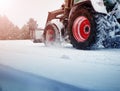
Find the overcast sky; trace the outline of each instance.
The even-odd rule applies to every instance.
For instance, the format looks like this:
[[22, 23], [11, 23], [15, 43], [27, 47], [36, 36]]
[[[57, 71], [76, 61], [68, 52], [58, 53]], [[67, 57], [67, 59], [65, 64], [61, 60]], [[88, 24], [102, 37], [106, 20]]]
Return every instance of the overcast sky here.
[[19, 26], [20, 27], [24, 25], [29, 19], [30, 18], [34, 18], [38, 23], [40, 27], [44, 27], [47, 17], [48, 11], [55, 10], [55, 9], [59, 9], [61, 5], [64, 1], [65, 0], [0, 0], [0, 15], [6, 15], [14, 24]]

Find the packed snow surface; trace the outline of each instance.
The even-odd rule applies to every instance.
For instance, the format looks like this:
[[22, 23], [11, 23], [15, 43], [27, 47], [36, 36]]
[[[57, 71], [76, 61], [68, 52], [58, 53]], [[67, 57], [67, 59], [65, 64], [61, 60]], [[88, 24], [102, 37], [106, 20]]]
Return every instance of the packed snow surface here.
[[[34, 43], [30, 40], [16, 40], [11, 41], [0, 41], [0, 75], [2, 75], [1, 69], [8, 67], [9, 68], [10, 67], [19, 71], [32, 74], [42, 78], [43, 77], [62, 83], [77, 87], [78, 88], [83, 88], [88, 90], [83, 90], [79, 89], [74, 91], [120, 91], [120, 49], [107, 49], [87, 50], [79, 50], [75, 49], [69, 44], [63, 44], [63, 46], [58, 48], [59, 47], [47, 47], [42, 43]], [[57, 90], [53, 90], [48, 89], [43, 91], [55, 91]], [[62, 90], [58, 89], [61, 91], [70, 91], [70, 89]], [[0, 85], [4, 84], [0, 80]], [[5, 65], [5, 67], [1, 67], [1, 65]], [[28, 79], [32, 79], [30, 78], [28, 77]], [[5, 91], [9, 91], [11, 90], [7, 90]]]

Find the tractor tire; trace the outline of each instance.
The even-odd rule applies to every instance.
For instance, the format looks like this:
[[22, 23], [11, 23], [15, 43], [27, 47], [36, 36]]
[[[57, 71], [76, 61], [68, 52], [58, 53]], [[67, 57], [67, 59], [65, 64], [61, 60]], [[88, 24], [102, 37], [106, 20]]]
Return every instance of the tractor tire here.
[[86, 50], [91, 49], [93, 44], [95, 44], [96, 38], [96, 30], [95, 32], [96, 28], [96, 25], [94, 17], [91, 12], [84, 8], [80, 8], [80, 9], [72, 13], [70, 17], [69, 22], [68, 28], [70, 32], [70, 38], [71, 44], [72, 44], [74, 48], [79, 49]]
[[119, 22], [120, 25], [120, 18], [116, 20]]
[[44, 44], [47, 46], [53, 46], [60, 45], [60, 35], [58, 27], [53, 23], [48, 23], [45, 28], [44, 33]]

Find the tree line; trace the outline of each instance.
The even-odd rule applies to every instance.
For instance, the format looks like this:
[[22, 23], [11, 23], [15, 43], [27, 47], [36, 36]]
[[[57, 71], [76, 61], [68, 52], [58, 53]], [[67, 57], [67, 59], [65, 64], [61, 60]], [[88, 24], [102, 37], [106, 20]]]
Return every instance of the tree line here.
[[5, 16], [1, 16], [0, 14], [0, 40], [16, 40], [31, 39], [32, 37], [31, 32], [35, 30], [37, 27], [37, 22], [32, 18], [30, 18], [26, 24], [23, 24], [25, 25], [21, 28], [20, 28], [12, 23], [8, 18], [8, 17], [4, 15]]

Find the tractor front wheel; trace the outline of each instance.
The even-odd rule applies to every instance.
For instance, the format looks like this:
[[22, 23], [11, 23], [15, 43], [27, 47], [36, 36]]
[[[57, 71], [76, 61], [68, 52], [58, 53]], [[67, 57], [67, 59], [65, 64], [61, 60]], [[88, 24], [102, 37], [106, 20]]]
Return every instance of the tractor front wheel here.
[[55, 45], [60, 43], [60, 36], [58, 28], [55, 24], [51, 23], [50, 23], [46, 25], [44, 32], [44, 42], [46, 46], [55, 46]]

